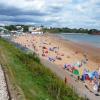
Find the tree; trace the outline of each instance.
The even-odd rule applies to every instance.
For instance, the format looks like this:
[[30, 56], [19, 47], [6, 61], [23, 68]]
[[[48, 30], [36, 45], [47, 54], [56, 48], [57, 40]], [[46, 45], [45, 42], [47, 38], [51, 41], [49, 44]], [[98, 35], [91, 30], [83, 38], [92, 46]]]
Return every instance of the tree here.
[[23, 31], [25, 32], [29, 32], [28, 31], [29, 26], [25, 25], [23, 27]]

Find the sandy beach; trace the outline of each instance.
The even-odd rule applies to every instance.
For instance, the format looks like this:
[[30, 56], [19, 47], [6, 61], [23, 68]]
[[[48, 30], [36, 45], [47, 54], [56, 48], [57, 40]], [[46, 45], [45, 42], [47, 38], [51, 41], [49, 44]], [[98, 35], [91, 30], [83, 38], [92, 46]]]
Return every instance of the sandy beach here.
[[[15, 42], [21, 44], [21, 45], [26, 47], [34, 51], [41, 57], [44, 59], [48, 60], [49, 58], [47, 57], [53, 58], [51, 59], [55, 61], [50, 61], [53, 63], [59, 66], [59, 67], [63, 67], [65, 63], [66, 64], [74, 64], [78, 61], [80, 61], [84, 59], [84, 55], [86, 55], [88, 60], [88, 61], [89, 62], [78, 70], [83, 70], [84, 67], [88, 69], [90, 71], [92, 71], [97, 70], [100, 64], [100, 52], [99, 54], [100, 49], [91, 47], [91, 46], [83, 44], [80, 44], [74, 43], [70, 41], [66, 41], [60, 38], [53, 35], [44, 35], [38, 36], [40, 35], [34, 35], [36, 36], [31, 35], [27, 34], [29, 35], [19, 36], [18, 36], [12, 40]], [[54, 50], [51, 49], [55, 48], [54, 49]], [[43, 48], [44, 46], [44, 50]], [[58, 56], [58, 60], [57, 58]]]

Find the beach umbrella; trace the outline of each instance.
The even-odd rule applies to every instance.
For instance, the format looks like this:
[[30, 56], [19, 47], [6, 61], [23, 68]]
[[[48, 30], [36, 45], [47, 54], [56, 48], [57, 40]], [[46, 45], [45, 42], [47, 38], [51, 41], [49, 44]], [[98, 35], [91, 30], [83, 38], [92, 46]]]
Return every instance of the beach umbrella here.
[[73, 69], [73, 74], [78, 75], [79, 75], [79, 71], [75, 69], [74, 71]]

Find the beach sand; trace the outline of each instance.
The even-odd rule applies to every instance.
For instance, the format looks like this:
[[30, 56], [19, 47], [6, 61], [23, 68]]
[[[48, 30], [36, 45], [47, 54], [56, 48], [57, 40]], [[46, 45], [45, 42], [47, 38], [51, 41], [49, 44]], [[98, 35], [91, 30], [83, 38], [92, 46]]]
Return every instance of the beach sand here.
[[[84, 55], [87, 56], [88, 61], [87, 64], [80, 68], [79, 69], [81, 73], [85, 67], [87, 69], [90, 71], [92, 71], [97, 70], [100, 65], [100, 52], [99, 54], [100, 49], [98, 48], [94, 48], [88, 45], [84, 44], [82, 44], [74, 43], [70, 41], [64, 40], [58, 37], [55, 36], [57, 35], [48, 35], [50, 34], [42, 35], [33, 35], [27, 34], [29, 35], [20, 36], [16, 36], [16, 38], [13, 38], [13, 41], [22, 45], [23, 46], [24, 46], [30, 49], [36, 53], [41, 57], [44, 59], [49, 60], [47, 59], [51, 58], [56, 61], [50, 61], [53, 63], [57, 65], [59, 66], [57, 67], [63, 67], [65, 63], [66, 64], [75, 64], [75, 63], [84, 59]], [[54, 47], [55, 48], [54, 50], [49, 50], [50, 48], [52, 49]], [[45, 47], [44, 49], [42, 48]]]

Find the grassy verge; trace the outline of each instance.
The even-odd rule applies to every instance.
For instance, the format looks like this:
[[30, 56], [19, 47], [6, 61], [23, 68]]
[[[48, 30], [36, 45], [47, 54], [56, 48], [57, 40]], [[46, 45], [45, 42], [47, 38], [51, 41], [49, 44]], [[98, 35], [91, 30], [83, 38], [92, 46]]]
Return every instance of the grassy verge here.
[[23, 98], [23, 99], [28, 100], [80, 100], [83, 99], [79, 97], [69, 86], [65, 86], [65, 84], [54, 74], [48, 69], [43, 66], [40, 62], [39, 58], [34, 54], [27, 54], [23, 52], [16, 48], [11, 44], [2, 39], [0, 39], [0, 63], [6, 65], [5, 68], [7, 71], [7, 73], [11, 81], [15, 85], [20, 88], [21, 93], [24, 95]]

